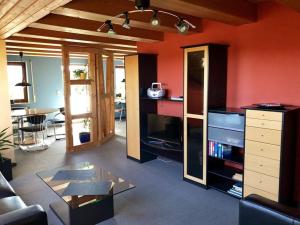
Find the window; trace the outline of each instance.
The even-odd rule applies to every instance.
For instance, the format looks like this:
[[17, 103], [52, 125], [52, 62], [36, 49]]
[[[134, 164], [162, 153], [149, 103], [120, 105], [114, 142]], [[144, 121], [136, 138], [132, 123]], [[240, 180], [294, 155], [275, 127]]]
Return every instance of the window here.
[[8, 62], [8, 78], [9, 86], [10, 100], [12, 100], [17, 103], [27, 103], [28, 101], [28, 88], [26, 87], [21, 87], [15, 86], [16, 84], [21, 82], [23, 81], [27, 82], [26, 69], [25, 62]]
[[124, 66], [116, 66], [115, 69], [115, 95], [121, 99], [125, 99], [125, 70]]

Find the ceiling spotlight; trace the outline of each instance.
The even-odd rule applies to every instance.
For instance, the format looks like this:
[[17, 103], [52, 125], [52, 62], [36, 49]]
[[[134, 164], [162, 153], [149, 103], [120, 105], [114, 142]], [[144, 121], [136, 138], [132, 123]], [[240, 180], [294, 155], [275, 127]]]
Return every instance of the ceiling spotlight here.
[[131, 28], [130, 25], [130, 21], [129, 17], [128, 12], [125, 12], [124, 14], [125, 18], [124, 23], [123, 22], [122, 27], [126, 29], [130, 29]]
[[175, 25], [179, 32], [179, 33], [184, 34], [188, 32], [189, 28], [189, 24], [184, 21], [185, 20], [181, 18], [179, 22]]
[[153, 16], [151, 20], [151, 24], [154, 26], [156, 26], [160, 25], [160, 20], [157, 15], [158, 14], [158, 10], [153, 10]]
[[115, 32], [111, 21], [112, 20], [107, 20], [106, 22], [105, 20], [105, 24], [109, 27], [108, 28], [107, 34], [113, 35], [117, 33]]
[[150, 6], [150, 0], [135, 0], [135, 8], [139, 10], [143, 10], [141, 11], [148, 9]]

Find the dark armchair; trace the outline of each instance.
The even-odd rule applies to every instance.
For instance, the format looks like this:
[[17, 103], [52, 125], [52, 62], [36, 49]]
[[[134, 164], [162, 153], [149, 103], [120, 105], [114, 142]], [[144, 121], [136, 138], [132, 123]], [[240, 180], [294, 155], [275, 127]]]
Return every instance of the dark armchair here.
[[249, 196], [244, 199], [240, 200], [239, 211], [239, 225], [300, 225], [300, 209], [290, 207], [259, 196], [254, 194]]
[[19, 196], [16, 196], [16, 193], [0, 172], [0, 225], [47, 225], [47, 215], [41, 206], [35, 205], [27, 206]]

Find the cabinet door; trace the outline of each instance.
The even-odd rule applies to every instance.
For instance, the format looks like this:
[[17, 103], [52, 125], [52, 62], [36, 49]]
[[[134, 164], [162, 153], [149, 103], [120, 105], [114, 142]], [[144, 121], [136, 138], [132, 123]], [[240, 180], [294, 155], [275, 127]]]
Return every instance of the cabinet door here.
[[184, 177], [199, 183], [206, 185], [206, 159], [207, 119], [207, 94], [208, 72], [207, 66], [208, 54], [208, 49], [207, 45], [202, 47], [189, 48], [184, 50], [184, 81], [185, 85], [184, 90], [184, 136], [185, 140], [184, 151]]

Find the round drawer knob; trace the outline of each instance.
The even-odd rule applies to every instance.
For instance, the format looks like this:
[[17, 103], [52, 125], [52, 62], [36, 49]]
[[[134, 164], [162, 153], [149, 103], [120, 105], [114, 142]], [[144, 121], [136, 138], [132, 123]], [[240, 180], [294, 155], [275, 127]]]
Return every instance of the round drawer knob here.
[[258, 166], [263, 167], [263, 165], [261, 164]]
[[265, 149], [260, 149], [261, 152], [265, 151], [263, 150]]
[[261, 134], [261, 137], [264, 137], [264, 134]]
[[259, 183], [261, 184], [262, 182], [260, 179]]
[[263, 126], [266, 124], [262, 123], [260, 124]]

